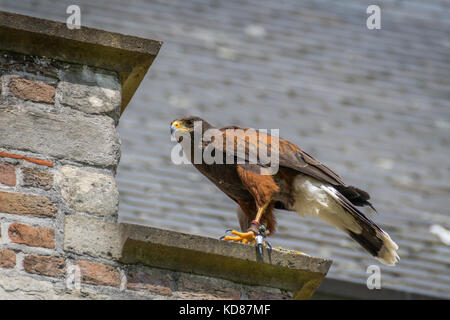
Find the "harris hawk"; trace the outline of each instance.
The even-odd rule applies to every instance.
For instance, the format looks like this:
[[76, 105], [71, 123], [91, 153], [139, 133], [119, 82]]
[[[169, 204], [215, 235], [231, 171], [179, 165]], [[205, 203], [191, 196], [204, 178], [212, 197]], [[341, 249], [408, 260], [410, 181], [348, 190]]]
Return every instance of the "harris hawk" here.
[[[357, 208], [359, 206], [368, 206], [375, 210], [369, 201], [370, 197], [368, 193], [358, 188], [345, 184], [337, 174], [291, 142], [261, 131], [249, 133], [250, 129], [233, 126], [216, 128], [200, 117], [190, 116], [173, 120], [170, 126], [172, 137], [180, 144], [187, 159], [192, 164], [224, 193], [238, 204], [238, 215], [241, 231], [233, 230], [231, 235], [224, 237], [225, 240], [253, 244], [261, 232], [268, 236], [273, 235], [276, 229], [274, 209], [296, 211], [299, 215], [316, 217], [334, 226], [348, 235], [379, 261], [386, 265], [393, 266], [399, 259], [397, 252], [398, 247], [389, 235]], [[268, 153], [272, 152], [276, 159], [276, 170], [268, 170], [270, 163], [263, 161], [258, 152], [263, 149]], [[228, 161], [206, 161], [206, 153], [215, 160], [226, 158]]]

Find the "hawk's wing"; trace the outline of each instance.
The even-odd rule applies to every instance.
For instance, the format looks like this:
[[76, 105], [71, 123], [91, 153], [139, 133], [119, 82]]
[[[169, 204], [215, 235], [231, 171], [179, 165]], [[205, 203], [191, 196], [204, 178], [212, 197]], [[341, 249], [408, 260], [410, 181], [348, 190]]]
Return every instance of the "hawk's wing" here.
[[[274, 144], [274, 149], [276, 152], [276, 139], [273, 139], [271, 135], [260, 131], [255, 131], [252, 129], [235, 126], [229, 126], [219, 129], [222, 136], [223, 144], [218, 143], [218, 140], [211, 142], [215, 149], [226, 153], [227, 151], [234, 154], [238, 158], [247, 162], [251, 155], [255, 156], [258, 166], [266, 167], [271, 164], [263, 163], [257, 154], [261, 148], [270, 154], [272, 140]], [[310, 155], [292, 143], [281, 138], [278, 138], [279, 154], [279, 166], [290, 168], [317, 179], [320, 181], [334, 185], [345, 185], [341, 178], [329, 168], [316, 160]], [[238, 150], [245, 150], [245, 159], [239, 156]], [[233, 129], [230, 131], [226, 130]]]
[[329, 168], [315, 159], [309, 154], [293, 144], [281, 138], [279, 139], [280, 157], [280, 166], [287, 167], [298, 171], [315, 178], [323, 182], [329, 183], [333, 185], [345, 185], [340, 176], [338, 175]]

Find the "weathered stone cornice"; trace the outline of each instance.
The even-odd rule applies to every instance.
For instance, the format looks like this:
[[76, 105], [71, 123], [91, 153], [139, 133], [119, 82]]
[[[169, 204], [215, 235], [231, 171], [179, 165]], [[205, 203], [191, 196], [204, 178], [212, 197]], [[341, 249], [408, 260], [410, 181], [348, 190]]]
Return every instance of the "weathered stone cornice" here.
[[162, 42], [95, 29], [82, 26], [80, 29], [69, 29], [65, 23], [47, 20], [13, 13], [0, 11], [0, 50], [7, 50], [28, 55], [41, 56], [53, 59], [101, 68], [117, 72], [119, 74], [122, 86], [122, 100], [121, 113], [123, 112], [159, 51]]

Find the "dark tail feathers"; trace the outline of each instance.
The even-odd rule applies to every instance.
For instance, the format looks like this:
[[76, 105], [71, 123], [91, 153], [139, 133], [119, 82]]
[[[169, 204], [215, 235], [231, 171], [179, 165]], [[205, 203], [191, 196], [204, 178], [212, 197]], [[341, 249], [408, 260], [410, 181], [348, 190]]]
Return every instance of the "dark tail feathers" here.
[[353, 186], [350, 186], [338, 185], [334, 187], [345, 197], [353, 204], [356, 206], [368, 206], [372, 208], [376, 213], [377, 211], [374, 207], [368, 200], [370, 199], [370, 195], [366, 192]]

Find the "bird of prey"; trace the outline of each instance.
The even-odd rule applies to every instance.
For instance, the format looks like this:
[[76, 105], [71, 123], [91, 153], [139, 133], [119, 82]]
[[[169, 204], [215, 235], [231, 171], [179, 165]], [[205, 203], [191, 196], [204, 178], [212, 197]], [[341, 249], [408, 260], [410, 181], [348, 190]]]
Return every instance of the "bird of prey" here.
[[[173, 120], [170, 127], [172, 136], [181, 144], [184, 153], [192, 164], [224, 193], [238, 204], [238, 215], [241, 231], [233, 230], [231, 235], [224, 237], [225, 240], [253, 244], [258, 240], [258, 234], [273, 235], [276, 228], [274, 209], [295, 211], [301, 216], [309, 215], [320, 219], [334, 226], [348, 235], [358, 243], [369, 253], [383, 264], [393, 266], [399, 259], [397, 252], [398, 247], [389, 235], [357, 208], [357, 206], [369, 206], [375, 210], [369, 201], [370, 197], [367, 192], [344, 183], [340, 176], [292, 143], [280, 138], [276, 139], [268, 133], [258, 132], [253, 140], [245, 133], [250, 129], [233, 126], [216, 128], [199, 117], [190, 116]], [[257, 155], [250, 161], [252, 154], [263, 147], [270, 151], [276, 141], [278, 171], [267, 175], [267, 162], [263, 163]], [[229, 153], [234, 161], [205, 161], [204, 157], [195, 158], [196, 154], [204, 155], [207, 153], [215, 157], [219, 155], [225, 158]], [[200, 133], [200, 139], [195, 139], [195, 132]], [[245, 153], [235, 152], [239, 149]]]

